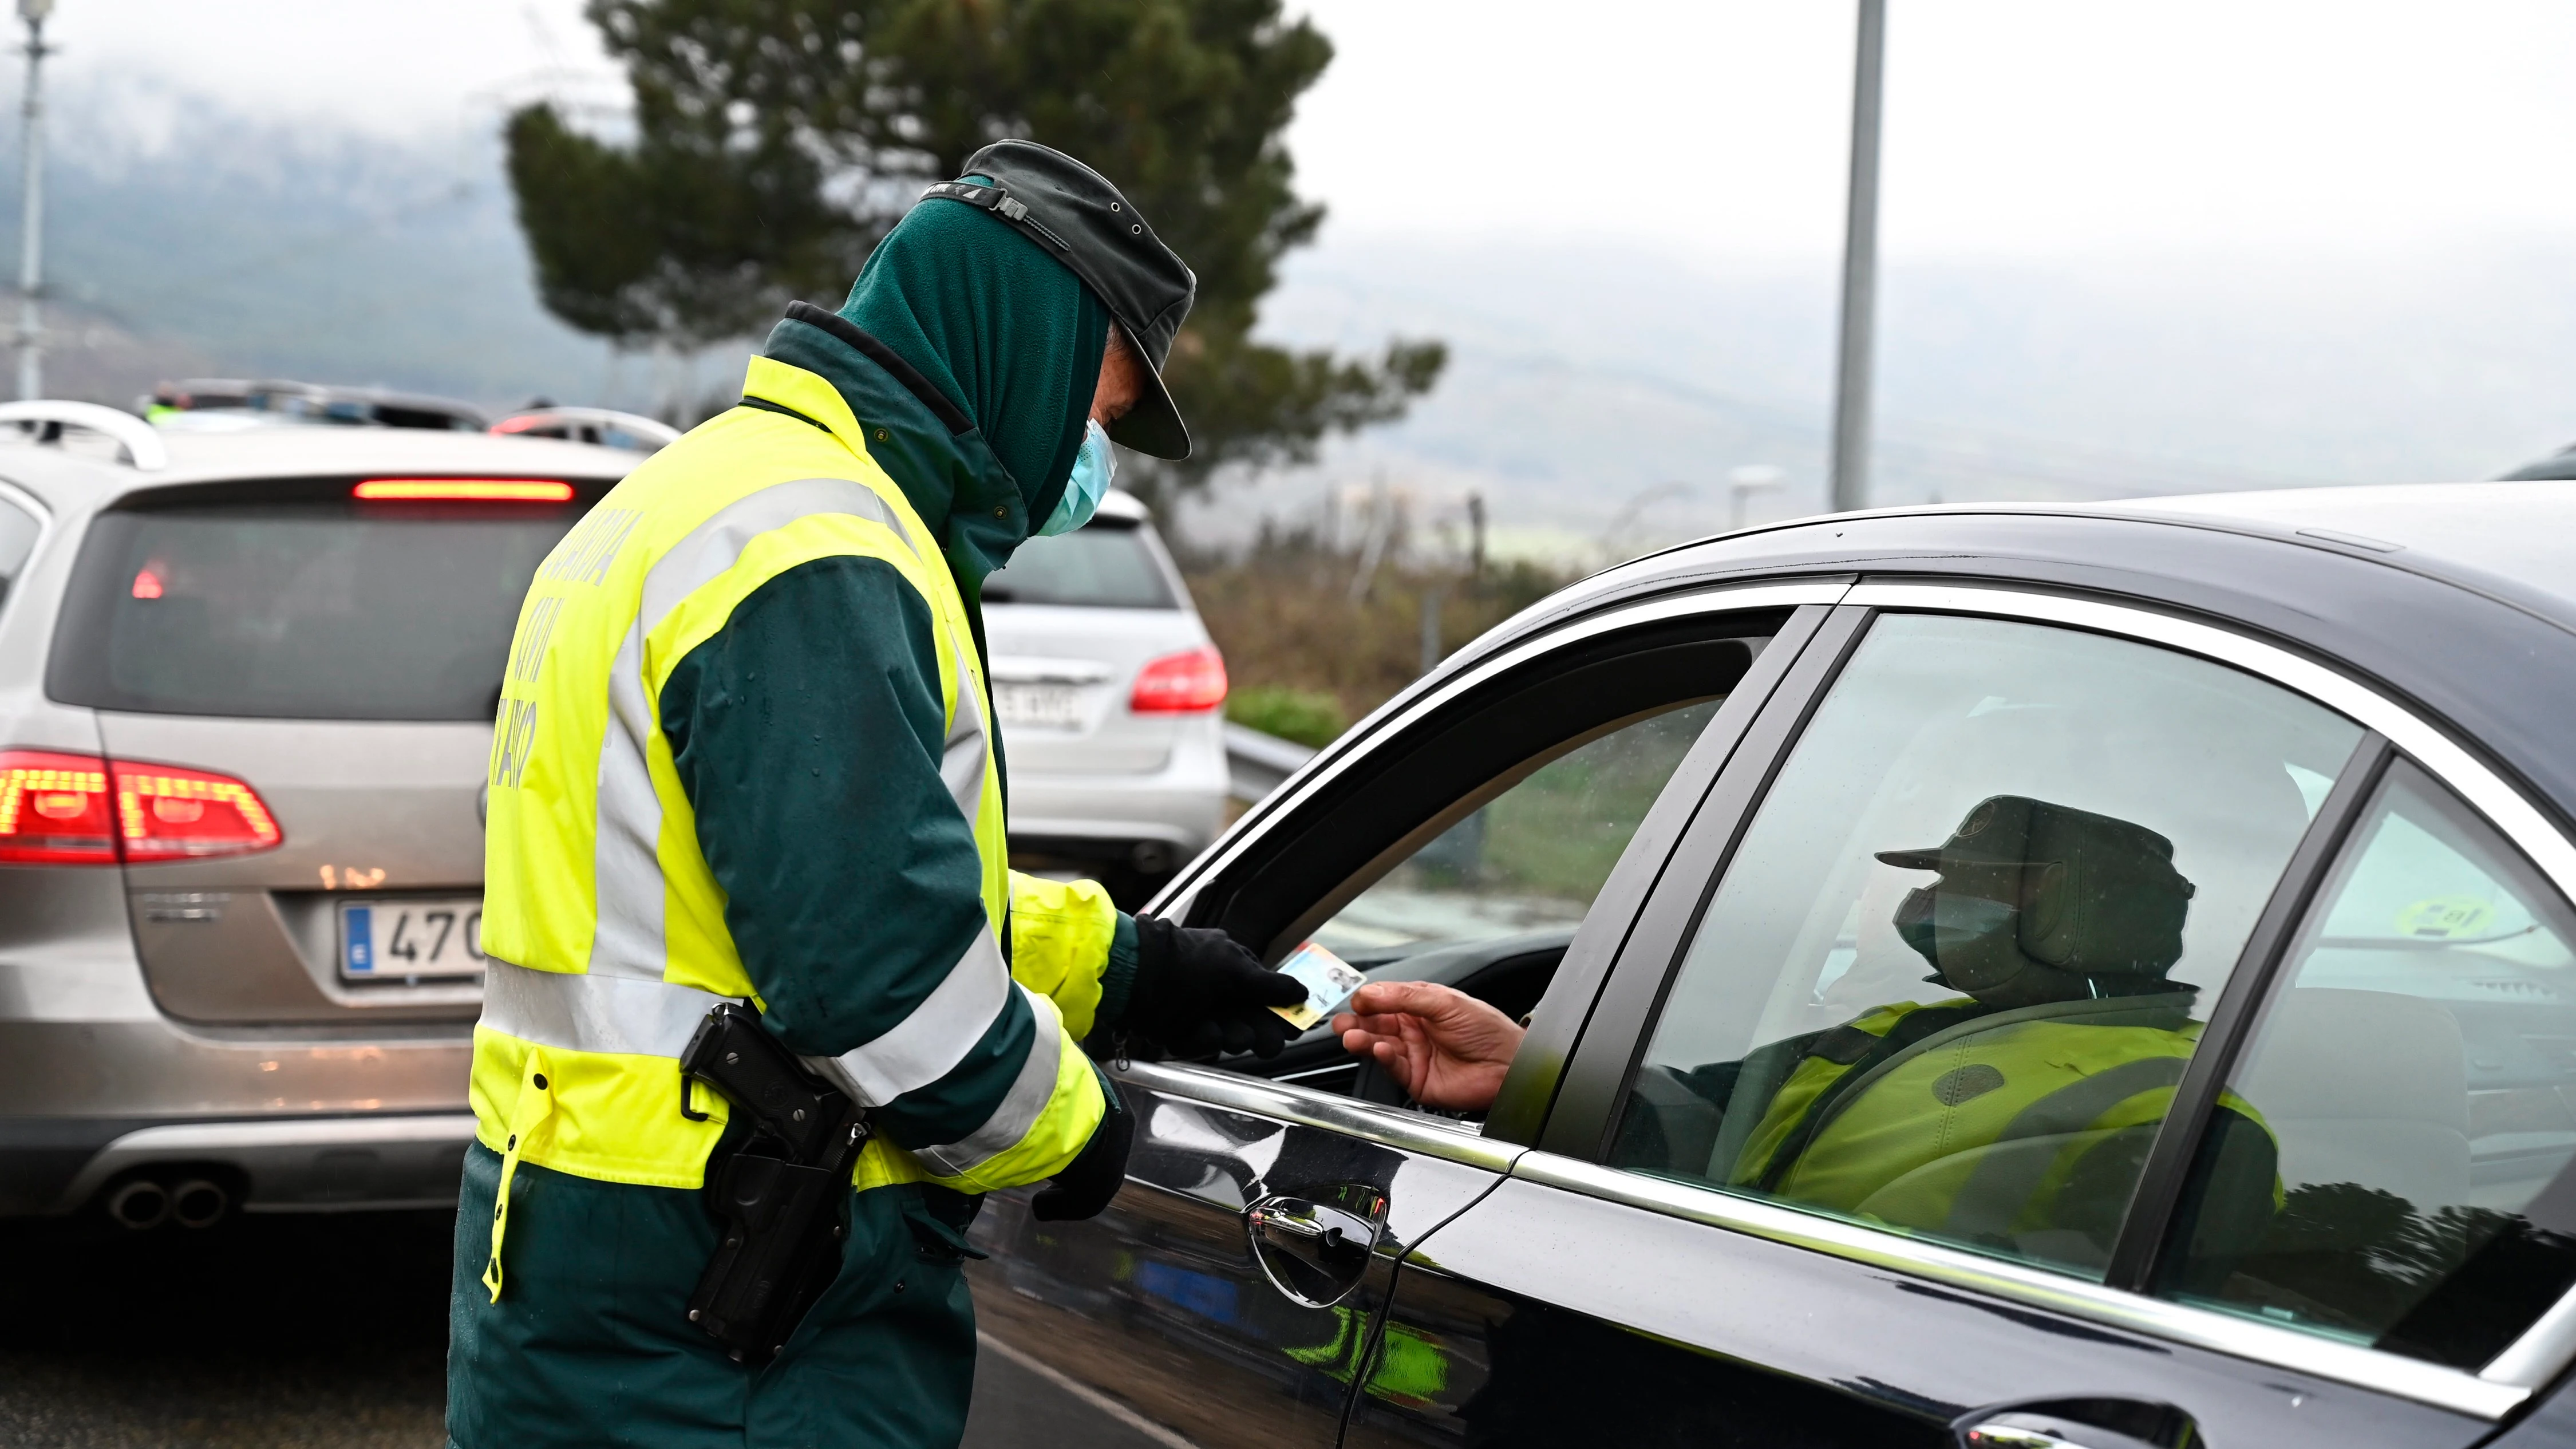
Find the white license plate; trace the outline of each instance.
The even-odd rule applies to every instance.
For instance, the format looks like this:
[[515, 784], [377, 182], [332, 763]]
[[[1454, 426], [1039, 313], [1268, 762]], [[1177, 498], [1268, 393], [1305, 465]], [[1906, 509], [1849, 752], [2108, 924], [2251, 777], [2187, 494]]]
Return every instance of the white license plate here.
[[1030, 726], [1063, 729], [1079, 729], [1083, 722], [1081, 689], [1078, 685], [1045, 683], [998, 683], [995, 687], [995, 707], [1001, 723], [1007, 726]]
[[341, 977], [348, 980], [474, 977], [484, 973], [484, 959], [479, 946], [481, 899], [388, 899], [340, 903]]

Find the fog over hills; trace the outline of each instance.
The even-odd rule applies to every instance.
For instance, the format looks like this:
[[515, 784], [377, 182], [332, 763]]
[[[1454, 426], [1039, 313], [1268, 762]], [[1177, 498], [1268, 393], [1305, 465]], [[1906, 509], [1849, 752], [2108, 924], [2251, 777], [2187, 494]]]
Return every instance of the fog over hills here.
[[[164, 92], [78, 90], [59, 103], [49, 178], [48, 282], [72, 331], [48, 362], [49, 390], [127, 404], [156, 378], [197, 373], [276, 375], [417, 389], [512, 406], [534, 393], [596, 397], [609, 382], [608, 349], [549, 319], [537, 304], [493, 141], [419, 151], [252, 120]], [[648, 366], [632, 360], [627, 390], [641, 401]], [[12, 275], [15, 267], [15, 176], [7, 192]]]
[[[2167, 255], [2057, 263], [1893, 260], [1882, 284], [1877, 499], [2092, 498], [2216, 489], [2486, 477], [2576, 438], [2576, 238], [2488, 238], [2367, 259]], [[1786, 483], [1747, 500], [1754, 520], [1820, 507], [1834, 327], [1834, 259], [1753, 262], [1520, 239], [1346, 234], [1328, 226], [1322, 245], [1291, 258], [1265, 324], [1281, 340], [1369, 351], [1393, 333], [1446, 338], [1454, 360], [1438, 391], [1401, 424], [1332, 445], [1319, 467], [1223, 484], [1186, 519], [1203, 539], [1242, 538], [1260, 519], [1317, 522], [1325, 493], [1379, 485], [1407, 497], [1417, 533], [1454, 519], [1466, 492], [1484, 495], [1505, 543], [1551, 550], [1630, 549], [1727, 525], [1730, 469], [1774, 464]], [[513, 406], [536, 394], [659, 411], [723, 396], [738, 374], [740, 347], [683, 362], [624, 357], [552, 320], [537, 306], [493, 139], [418, 149], [248, 120], [199, 101], [131, 89], [74, 91], [57, 108], [49, 261], [58, 333], [49, 390], [125, 404], [156, 378], [209, 372], [379, 383]]]
[[[2231, 489], [2489, 477], [2576, 437], [2576, 240], [2480, 242], [2368, 261], [2166, 256], [2059, 265], [1893, 262], [1882, 282], [1875, 500], [2086, 499]], [[1612, 551], [1727, 526], [1729, 470], [1747, 463], [1782, 467], [1787, 485], [1746, 499], [1752, 520], [1821, 508], [1835, 321], [1834, 266], [1689, 261], [1643, 251], [1335, 238], [1293, 261], [1268, 321], [1282, 337], [1359, 346], [1388, 331], [1448, 337], [1455, 361], [1439, 392], [1401, 424], [1332, 449], [1321, 473], [1346, 486], [1383, 476], [1436, 500], [1470, 486], [1486, 491], [1498, 520], [1593, 536], [1616, 525]], [[1219, 514], [1297, 516], [1296, 486], [1233, 489]]]

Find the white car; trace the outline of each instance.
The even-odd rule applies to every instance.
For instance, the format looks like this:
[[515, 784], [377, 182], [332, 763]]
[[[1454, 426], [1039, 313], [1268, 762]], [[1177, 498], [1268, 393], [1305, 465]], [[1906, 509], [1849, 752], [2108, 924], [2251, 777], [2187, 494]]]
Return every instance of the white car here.
[[982, 589], [989, 667], [1005, 753], [1013, 860], [1023, 869], [1098, 878], [1126, 908], [1139, 904], [1215, 837], [1230, 783], [1221, 712], [1227, 689], [1226, 669], [1141, 501], [1113, 490], [1088, 526], [1064, 537], [1031, 539]]

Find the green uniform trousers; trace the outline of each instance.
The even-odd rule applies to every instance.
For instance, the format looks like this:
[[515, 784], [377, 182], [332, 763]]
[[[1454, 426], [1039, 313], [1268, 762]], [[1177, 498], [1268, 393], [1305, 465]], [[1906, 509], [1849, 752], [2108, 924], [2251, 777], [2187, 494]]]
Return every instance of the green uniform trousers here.
[[851, 1196], [849, 1234], [839, 1274], [771, 1365], [748, 1370], [686, 1320], [686, 1301], [719, 1238], [698, 1191], [612, 1184], [521, 1163], [513, 1179], [503, 1295], [495, 1304], [481, 1282], [500, 1181], [500, 1156], [477, 1143], [467, 1149], [452, 1288], [447, 1430], [450, 1449], [549, 1449], [553, 1446], [636, 1446], [640, 1449], [826, 1449], [953, 1449], [962, 1438], [977, 1342], [963, 1266], [965, 1236], [930, 1211], [921, 1185], [886, 1186]]

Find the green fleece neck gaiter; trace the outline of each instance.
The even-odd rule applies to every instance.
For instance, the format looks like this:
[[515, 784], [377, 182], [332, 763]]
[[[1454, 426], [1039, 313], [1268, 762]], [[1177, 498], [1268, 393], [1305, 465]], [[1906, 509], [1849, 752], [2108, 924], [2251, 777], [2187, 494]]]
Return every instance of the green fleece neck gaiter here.
[[1072, 272], [1007, 223], [962, 202], [916, 205], [873, 252], [856, 280], [840, 314], [887, 345], [969, 415], [1020, 491], [1031, 528], [1051, 513], [1073, 467], [1103, 357], [1109, 320], [1106, 308]]

